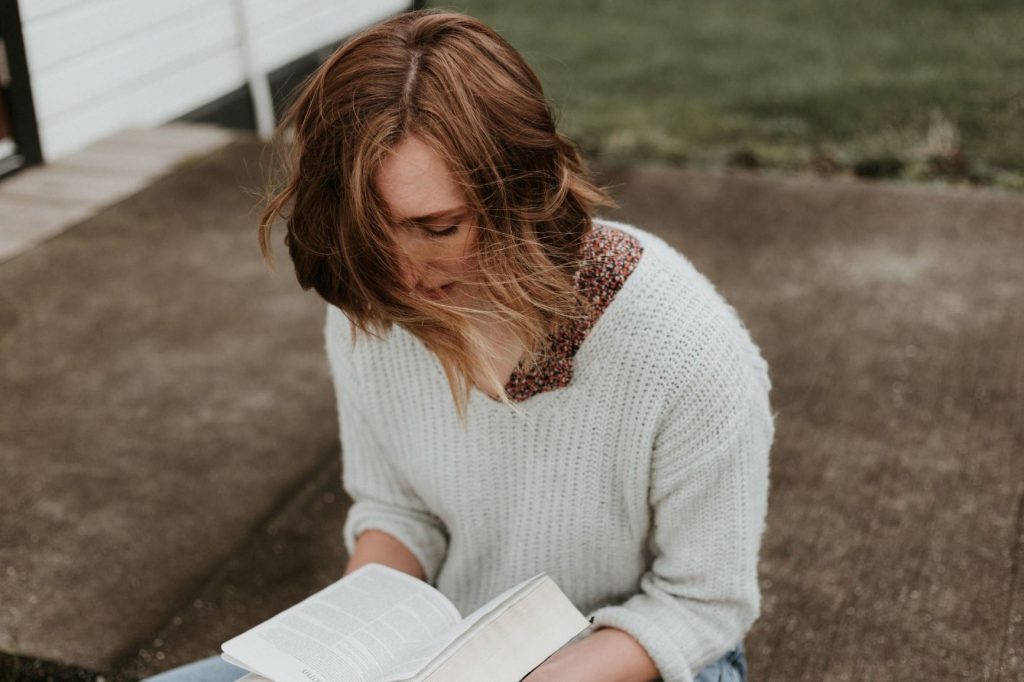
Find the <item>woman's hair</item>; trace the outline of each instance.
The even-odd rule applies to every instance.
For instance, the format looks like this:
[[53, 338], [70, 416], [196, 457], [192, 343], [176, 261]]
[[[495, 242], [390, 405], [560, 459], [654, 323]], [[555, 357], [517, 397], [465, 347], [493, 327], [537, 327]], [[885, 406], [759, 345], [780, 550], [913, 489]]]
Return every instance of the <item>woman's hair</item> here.
[[[537, 76], [510, 44], [480, 21], [460, 14], [425, 10], [400, 14], [366, 30], [344, 43], [302, 84], [280, 122], [276, 137], [285, 139], [284, 176], [269, 196], [259, 222], [260, 251], [271, 266], [269, 234], [277, 215], [287, 220], [285, 241], [300, 284], [342, 310], [356, 328], [372, 336], [387, 332], [395, 322], [419, 338], [441, 360], [460, 419], [464, 416], [474, 376], [482, 376], [496, 386], [502, 382], [485, 362], [485, 343], [470, 324], [472, 317], [498, 316], [527, 348], [527, 368], [540, 360], [556, 329], [585, 313], [586, 303], [577, 297], [574, 284], [581, 246], [596, 206], [613, 204], [606, 194], [587, 179], [583, 162], [573, 144], [556, 130], [554, 118]], [[415, 295], [400, 280], [401, 254], [389, 225], [395, 225], [372, 179], [388, 155], [407, 136], [417, 136], [445, 161], [474, 218], [479, 234], [472, 257], [480, 300], [488, 304], [477, 310]], [[503, 390], [501, 401], [512, 404]]]

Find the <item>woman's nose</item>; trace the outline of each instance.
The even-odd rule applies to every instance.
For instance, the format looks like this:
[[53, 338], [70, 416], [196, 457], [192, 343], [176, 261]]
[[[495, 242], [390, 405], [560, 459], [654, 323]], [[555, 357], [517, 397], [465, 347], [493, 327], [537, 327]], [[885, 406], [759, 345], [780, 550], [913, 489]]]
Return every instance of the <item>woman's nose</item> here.
[[399, 272], [400, 282], [408, 289], [414, 289], [419, 279], [418, 269], [413, 265], [408, 257], [403, 257], [401, 261]]
[[414, 289], [422, 277], [423, 265], [423, 258], [411, 244], [401, 244], [401, 255], [399, 261], [399, 277], [403, 285], [409, 289]]

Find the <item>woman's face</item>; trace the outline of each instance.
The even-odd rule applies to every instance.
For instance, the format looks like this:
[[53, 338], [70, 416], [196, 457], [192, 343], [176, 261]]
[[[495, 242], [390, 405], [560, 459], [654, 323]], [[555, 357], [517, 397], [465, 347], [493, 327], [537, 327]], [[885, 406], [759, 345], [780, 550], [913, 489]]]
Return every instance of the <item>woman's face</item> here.
[[404, 256], [399, 278], [410, 289], [426, 297], [462, 304], [468, 303], [468, 282], [472, 281], [472, 248], [477, 237], [478, 227], [444, 160], [418, 137], [409, 136], [394, 148], [374, 177], [376, 188], [397, 223], [392, 226], [394, 238]]

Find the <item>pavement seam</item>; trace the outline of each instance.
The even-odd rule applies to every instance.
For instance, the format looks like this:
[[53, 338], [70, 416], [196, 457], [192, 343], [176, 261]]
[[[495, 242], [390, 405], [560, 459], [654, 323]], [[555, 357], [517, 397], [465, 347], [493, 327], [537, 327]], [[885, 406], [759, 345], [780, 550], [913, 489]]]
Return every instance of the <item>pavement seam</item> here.
[[1012, 617], [1015, 600], [1019, 585], [1021, 559], [1024, 548], [1024, 498], [1024, 485], [1019, 485], [1018, 490], [1016, 520], [1014, 531], [1015, 536], [1011, 559], [1009, 592], [1006, 603], [1006, 614], [1004, 620], [1003, 635], [997, 657], [996, 682], [1001, 682], [1003, 678], [1003, 673], [1006, 668], [1004, 662], [1009, 646], [1009, 636], [1013, 629]]
[[[816, 373], [810, 386], [806, 389], [803, 400], [786, 410], [780, 409], [776, 417], [776, 422], [790, 414], [805, 412], [814, 404], [821, 402], [822, 396], [834, 388], [834, 382], [821, 382], [821, 373]], [[777, 655], [783, 646], [783, 641], [792, 633], [781, 627], [774, 639], [767, 664], [761, 674], [766, 674], [768, 682], [773, 679]], [[838, 352], [838, 342], [833, 342], [821, 352], [820, 367], [828, 367]], [[816, 485], [810, 486], [810, 490], [823, 490], [825, 467], [818, 467]], [[809, 554], [805, 552], [795, 558], [792, 564], [793, 574], [798, 573]], [[810, 519], [813, 509], [812, 505], [806, 505], [803, 509], [802, 521]], [[824, 534], [824, 530], [819, 527], [815, 541], [808, 546], [816, 547]], [[772, 457], [779, 456], [778, 448], [773, 448]]]
[[315, 464], [289, 485], [285, 489], [268, 508], [266, 512], [256, 519], [238, 543], [209, 571], [205, 577], [189, 586], [183, 587], [183, 597], [175, 602], [174, 607], [167, 610], [168, 615], [160, 627], [130, 645], [117, 657], [110, 671], [115, 674], [128, 668], [138, 656], [140, 651], [150, 645], [154, 639], [159, 638], [172, 627], [175, 616], [187, 610], [197, 594], [202, 594], [223, 579], [229, 570], [233, 557], [242, 553], [260, 538], [265, 529], [269, 527], [310, 484], [321, 476], [333, 465], [334, 459], [340, 456], [336, 447], [317, 458]]

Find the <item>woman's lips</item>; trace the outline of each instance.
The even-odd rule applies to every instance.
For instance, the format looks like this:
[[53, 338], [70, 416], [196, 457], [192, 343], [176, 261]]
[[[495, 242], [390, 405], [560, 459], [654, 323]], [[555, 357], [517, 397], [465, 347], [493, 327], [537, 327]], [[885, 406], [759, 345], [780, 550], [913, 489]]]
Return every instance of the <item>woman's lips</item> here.
[[449, 294], [451, 290], [455, 283], [450, 283], [445, 285], [444, 285], [438, 289], [431, 290], [426, 292], [427, 296], [433, 299], [440, 299], [445, 295]]

